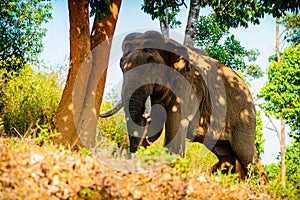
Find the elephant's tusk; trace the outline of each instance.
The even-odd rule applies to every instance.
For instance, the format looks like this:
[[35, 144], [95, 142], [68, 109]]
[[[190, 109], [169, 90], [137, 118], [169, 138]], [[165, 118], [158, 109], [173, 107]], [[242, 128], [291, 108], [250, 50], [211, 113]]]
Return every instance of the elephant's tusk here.
[[123, 106], [122, 101], [123, 100], [119, 100], [114, 106], [112, 109], [106, 112], [100, 114], [99, 117], [104, 118], [110, 117], [111, 116], [118, 112]]

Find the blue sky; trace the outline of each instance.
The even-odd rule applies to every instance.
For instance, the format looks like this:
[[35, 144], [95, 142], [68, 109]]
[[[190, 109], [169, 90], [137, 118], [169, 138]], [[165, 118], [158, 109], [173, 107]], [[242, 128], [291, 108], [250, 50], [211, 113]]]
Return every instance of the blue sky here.
[[[66, 0], [57, 0], [53, 2], [53, 19], [47, 24], [45, 26], [48, 30], [47, 34], [43, 41], [44, 45], [44, 51], [41, 55], [41, 57], [46, 63], [51, 65], [60, 66], [64, 63], [66, 63], [69, 55], [69, 30], [68, 9]], [[268, 57], [274, 54], [275, 38], [275, 21], [271, 16], [266, 16], [261, 21], [260, 25], [255, 26], [251, 25], [247, 29], [243, 28], [239, 28], [231, 31], [239, 42], [248, 49], [258, 49], [260, 53], [257, 63], [265, 72], [268, 64]], [[127, 33], [134, 32], [138, 30], [153, 29], [159, 30], [158, 20], [152, 21], [150, 16], [145, 14], [141, 9], [142, 0], [131, 0], [129, 1], [123, 1], [120, 12], [115, 34], [117, 36], [123, 36]], [[122, 75], [118, 65], [118, 59], [120, 55], [120, 46], [121, 40], [116, 40], [113, 44], [111, 60], [108, 75], [108, 88], [114, 87], [120, 83]], [[268, 163], [275, 162], [279, 149], [279, 142], [275, 133], [264, 129], [264, 137], [267, 139], [265, 143], [265, 153], [262, 157], [262, 163]], [[170, 37], [172, 37], [180, 42], [183, 37], [187, 19], [188, 11], [185, 7], [182, 7], [181, 12], [178, 17], [178, 18], [182, 23], [181, 27], [174, 30]], [[266, 76], [252, 83], [254, 93], [258, 93], [266, 80]], [[200, 14], [206, 14], [210, 11], [201, 9]], [[266, 118], [264, 118], [264, 124], [267, 123]], [[189, 1], [187, 0], [185, 4], [189, 5]], [[279, 122], [275, 121], [279, 126]]]

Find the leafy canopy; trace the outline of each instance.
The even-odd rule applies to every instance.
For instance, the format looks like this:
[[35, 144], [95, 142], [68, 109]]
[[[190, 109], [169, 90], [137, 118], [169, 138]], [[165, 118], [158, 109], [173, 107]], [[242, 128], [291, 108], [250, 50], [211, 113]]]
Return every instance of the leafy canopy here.
[[43, 23], [48, 22], [48, 20], [52, 18], [50, 11], [51, 9], [51, 4], [49, 1], [37, 0], [27, 0], [19, 1], [1, 0], [0, 5], [0, 68], [4, 68], [8, 70], [8, 71], [12, 70], [16, 71], [24, 67], [24, 64], [37, 62], [39, 53], [41, 53], [43, 49], [42, 40], [46, 33], [46, 29], [41, 27]]
[[281, 23], [282, 24], [286, 27], [287, 32], [284, 37], [288, 42], [293, 42], [291, 43], [299, 44], [300, 42], [300, 15], [294, 14], [289, 14], [284, 17]]
[[259, 96], [266, 101], [260, 105], [266, 112], [266, 113], [274, 116], [278, 118], [282, 118], [286, 119], [292, 130], [295, 136], [296, 136], [300, 139], [300, 77], [300, 43], [296, 46], [292, 45], [284, 50], [284, 51], [281, 55], [281, 61], [279, 62], [273, 60], [268, 69], [268, 81], [265, 86], [261, 90]]
[[248, 22], [255, 24], [259, 24], [260, 23], [259, 19], [263, 18], [265, 14], [270, 14], [274, 17], [279, 17], [285, 14], [287, 11], [292, 12], [298, 12], [300, 8], [300, 4], [299, 0], [234, 0], [230, 1], [226, 0], [204, 0], [202, 6], [202, 7], [209, 6], [213, 9], [217, 19], [219, 21], [227, 27], [231, 27], [235, 28], [239, 26], [248, 27]]
[[200, 16], [197, 27], [196, 43], [200, 48], [205, 49], [208, 54], [215, 59], [234, 70], [241, 71], [245, 78], [260, 78], [263, 74], [262, 70], [255, 64], [255, 62], [260, 53], [256, 50], [247, 50], [241, 45], [239, 41], [235, 39], [234, 35], [230, 35], [228, 29], [213, 15], [208, 16]]
[[166, 15], [166, 10], [168, 7], [168, 19], [170, 27], [171, 28], [176, 28], [176, 27], [181, 25], [181, 23], [180, 21], [176, 19], [176, 17], [180, 11], [180, 6], [184, 4], [184, 1], [170, 0], [144, 0], [144, 4], [143, 4], [141, 9], [146, 13], [151, 15], [152, 20], [157, 19], [158, 19], [163, 22]]
[[88, 4], [90, 7], [91, 8], [90, 15], [93, 16], [95, 15], [98, 20], [101, 20], [105, 18], [103, 17], [109, 17], [111, 14], [111, 5], [113, 2], [113, 0], [88, 0]]
[[[279, 17], [283, 15], [287, 12], [291, 12], [293, 13], [298, 12], [300, 8], [300, 4], [299, 0], [229, 0], [201, 0], [201, 8], [210, 7], [214, 12], [214, 14], [218, 21], [220, 21], [225, 27], [230, 28], [230, 27], [235, 28], [239, 26], [248, 27], [248, 23], [259, 24], [260, 22], [259, 20], [264, 17], [264, 14], [269, 14], [275, 17]], [[143, 3], [142, 9], [146, 13], [151, 15], [152, 19], [161, 18], [165, 17], [165, 10], [167, 7], [171, 8], [171, 12], [173, 16], [169, 16], [171, 24], [172, 22], [181, 23], [175, 18], [179, 11], [179, 7], [185, 4], [184, 0], [144, 0], [144, 5]]]

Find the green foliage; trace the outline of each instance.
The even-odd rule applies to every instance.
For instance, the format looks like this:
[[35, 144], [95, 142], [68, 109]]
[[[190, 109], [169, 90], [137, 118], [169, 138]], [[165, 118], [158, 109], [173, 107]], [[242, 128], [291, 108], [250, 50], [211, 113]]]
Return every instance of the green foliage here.
[[233, 186], [231, 185], [235, 185], [238, 184], [239, 181], [238, 174], [234, 173], [235, 174], [230, 174], [222, 173], [222, 171], [220, 170], [215, 173], [211, 175], [213, 176], [213, 177], [216, 182], [220, 182], [218, 183], [220, 184], [224, 187], [229, 188]]
[[82, 188], [79, 192], [79, 196], [84, 199], [102, 199], [101, 197], [101, 193], [100, 195], [99, 191], [96, 190], [88, 187], [84, 187], [86, 188]]
[[0, 69], [0, 117], [3, 119], [6, 133], [11, 134], [18, 132], [22, 134], [29, 131], [31, 128], [35, 128], [36, 123], [45, 124], [51, 126], [53, 118], [56, 112], [56, 109], [61, 98], [62, 88], [56, 81], [58, 74], [53, 72], [51, 73], [34, 72], [30, 66], [26, 65], [23, 69], [18, 72], [9, 72], [5, 69]]
[[294, 140], [291, 146], [286, 147], [286, 186], [282, 185], [281, 181], [280, 170], [280, 163], [273, 163], [266, 166], [264, 168], [270, 181], [270, 183], [268, 186], [268, 190], [272, 192], [269, 192], [274, 195], [273, 198], [282, 198], [295, 199], [299, 199], [300, 197], [300, 170], [299, 166], [300, 160], [300, 143], [295, 140]]
[[[266, 188], [269, 193], [273, 199], [299, 199], [300, 195], [299, 190], [299, 185], [295, 185], [292, 180], [291, 182], [290, 179], [290, 174], [288, 173], [286, 174], [287, 180], [286, 185], [283, 185], [281, 181], [280, 172], [280, 167], [279, 163], [273, 163], [271, 164], [264, 167], [264, 168], [270, 181]], [[295, 178], [297, 178], [293, 181], [296, 181], [300, 179], [299, 174], [295, 174]], [[297, 165], [297, 163], [294, 164]], [[288, 168], [287, 171], [289, 170]]]
[[206, 49], [217, 44], [221, 39], [223, 36], [228, 34], [230, 32], [220, 23], [218, 23], [213, 15], [209, 15], [211, 16], [200, 16], [197, 27], [197, 44], [198, 46], [204, 48], [202, 49]]
[[30, 134], [34, 136], [33, 137], [38, 145], [42, 145], [46, 142], [52, 143], [51, 142], [57, 137], [59, 137], [60, 133], [59, 133], [55, 130], [53, 130], [51, 126], [47, 125], [48, 124], [40, 125], [38, 122], [37, 124], [36, 122], [34, 130], [33, 127], [30, 131]]
[[113, 1], [114, 0], [88, 0], [89, 5], [91, 9], [90, 14], [92, 16], [94, 15], [100, 20], [104, 19], [104, 17], [108, 17], [112, 14], [111, 13], [110, 7]]
[[[126, 125], [124, 120], [125, 116], [122, 112], [117, 113], [111, 117], [107, 118], [99, 118], [99, 125], [103, 134], [111, 141], [116, 144], [122, 149], [128, 149], [129, 147], [129, 143], [128, 136], [126, 130]], [[101, 112], [105, 112], [107, 110], [111, 109], [113, 105], [113, 103], [107, 102], [102, 102], [101, 107]]]
[[43, 23], [48, 22], [48, 20], [52, 18], [50, 11], [52, 7], [50, 1], [36, 0], [28, 0], [18, 1], [2, 0], [0, 4], [0, 69], [4, 69], [17, 71], [24, 67], [24, 64], [29, 63], [33, 63], [38, 61], [38, 54], [43, 50], [42, 39], [46, 33], [46, 29], [41, 27]]
[[279, 163], [271, 163], [271, 164], [264, 166], [264, 169], [267, 174], [267, 175], [270, 180], [273, 180], [278, 179], [276, 178], [280, 176], [280, 168]]
[[[206, 1], [201, 1], [201, 7], [203, 8], [208, 6], [213, 9], [215, 18], [227, 29], [232, 28], [236, 28], [240, 26], [244, 27], [248, 27], [248, 23], [259, 24], [260, 22], [259, 20], [264, 17], [264, 14], [271, 14], [275, 17], [279, 17], [284, 15], [285, 11], [296, 12], [300, 9], [300, 5], [298, 1], [288, 0], [267, 0], [263, 1], [253, 0], [230, 0], [232, 1], [224, 0], [208, 0]], [[179, 5], [183, 5], [185, 1], [167, 0], [157, 0], [153, 1], [149, 0], [144, 0], [144, 4], [141, 9], [146, 13], [151, 15], [152, 19], [161, 18], [165, 16], [165, 9], [168, 7], [172, 8], [170, 13], [174, 13], [174, 16], [171, 16], [170, 21], [177, 21], [175, 18], [179, 11], [178, 9]]]
[[226, 0], [209, 0], [207, 1], [203, 1], [202, 7], [209, 6], [213, 9], [217, 20], [226, 27], [231, 28], [229, 27], [235, 28], [239, 26], [248, 27], [248, 23], [259, 24], [260, 22], [259, 20], [264, 17], [264, 14], [271, 14], [275, 17], [281, 17], [285, 11], [297, 12], [300, 8], [300, 5], [298, 1], [288, 0], [289, 1], [283, 0], [267, 0], [263, 1], [255, 0], [234, 0], [230, 1]]
[[86, 148], [84, 147], [80, 149], [80, 155], [89, 155], [92, 153]]
[[291, 185], [283, 185], [279, 177], [275, 180], [272, 180], [267, 186], [267, 190], [270, 195], [272, 199], [282, 199], [297, 200], [300, 198], [299, 193], [300, 192]]
[[268, 81], [265, 86], [261, 90], [259, 96], [265, 100], [260, 106], [267, 114], [272, 115], [278, 118], [284, 118], [290, 126], [292, 130], [294, 136], [300, 137], [300, 75], [300, 44], [296, 46], [291, 46], [285, 49], [281, 56], [281, 62], [274, 61], [269, 65], [268, 72]]
[[261, 154], [265, 153], [264, 152], [264, 148], [263, 143], [267, 140], [263, 138], [263, 133], [262, 131], [263, 127], [262, 120], [260, 114], [260, 112], [258, 111], [256, 111], [256, 133], [255, 144], [258, 155], [258, 158], [261, 159]]
[[286, 26], [287, 32], [285, 35], [284, 39], [287, 39], [288, 42], [293, 42], [291, 43], [299, 44], [300, 42], [300, 15], [296, 14], [289, 14], [284, 17], [281, 23], [282, 24], [283, 24], [285, 28]]
[[141, 9], [146, 13], [150, 15], [151, 15], [152, 20], [157, 19], [158, 19], [163, 22], [166, 15], [166, 9], [168, 9], [168, 18], [169, 24], [172, 29], [177, 27], [181, 25], [181, 22], [176, 19], [176, 14], [177, 16], [180, 11], [180, 7], [179, 9], [180, 4], [177, 3], [177, 1], [173, 1], [157, 0], [144, 0], [144, 4], [143, 4]]
[[[256, 50], [246, 50], [245, 47], [241, 46], [240, 42], [235, 39], [234, 35], [229, 35], [228, 29], [219, 21], [213, 15], [208, 16], [203, 16], [199, 18], [197, 29], [196, 44], [201, 48], [205, 49], [208, 54], [215, 59], [234, 70], [238, 71], [242, 71], [244, 78], [260, 78], [263, 74], [262, 70], [254, 63], [259, 55], [259, 52]], [[224, 42], [221, 41], [225, 36]]]
[[170, 153], [168, 149], [164, 147], [161, 147], [156, 145], [152, 145], [147, 147], [146, 148], [141, 146], [138, 150], [134, 155], [137, 160], [142, 166], [151, 167], [156, 167], [156, 165], [159, 165], [166, 164], [181, 172], [182, 177], [185, 178], [187, 177], [187, 174], [190, 168], [190, 160], [182, 158], [182, 157], [177, 154], [174, 154]]
[[[300, 169], [299, 165], [300, 161], [300, 142], [297, 142], [295, 139], [292, 145], [287, 147], [286, 150], [286, 168], [287, 180], [293, 187], [299, 191], [300, 191]], [[300, 198], [300, 193], [299, 196]]]
[[194, 142], [189, 142], [187, 143], [186, 154], [186, 159], [190, 160], [191, 164], [190, 163], [191, 169], [191, 171], [193, 171], [196, 173], [200, 172], [198, 171], [206, 172], [210, 173], [214, 164], [218, 162], [218, 160], [216, 156], [206, 148], [203, 144]]

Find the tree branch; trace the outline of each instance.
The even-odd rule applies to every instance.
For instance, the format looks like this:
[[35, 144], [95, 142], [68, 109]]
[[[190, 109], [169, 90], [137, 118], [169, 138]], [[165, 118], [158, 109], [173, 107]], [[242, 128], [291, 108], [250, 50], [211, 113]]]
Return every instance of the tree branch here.
[[279, 140], [280, 141], [281, 140], [280, 133], [275, 125], [270, 117], [271, 116], [267, 116], [274, 129], [274, 130], [276, 133]]

